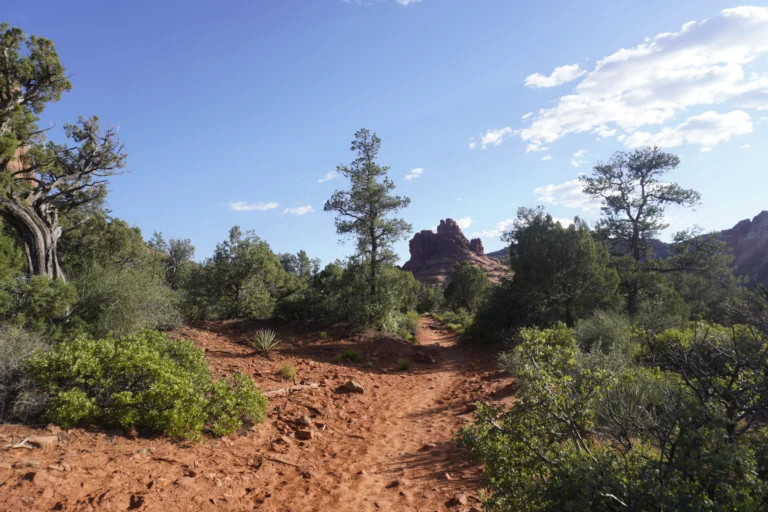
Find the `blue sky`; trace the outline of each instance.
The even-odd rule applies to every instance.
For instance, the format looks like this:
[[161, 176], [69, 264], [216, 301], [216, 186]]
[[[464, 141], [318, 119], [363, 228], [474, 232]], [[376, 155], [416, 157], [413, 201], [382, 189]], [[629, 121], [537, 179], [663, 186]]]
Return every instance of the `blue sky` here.
[[[580, 193], [572, 180], [615, 151], [655, 142], [682, 156], [682, 165], [670, 178], [703, 193], [703, 204], [694, 212], [671, 212], [674, 229], [696, 223], [707, 229], [723, 229], [768, 208], [768, 145], [768, 4], [706, 0], [626, 1], [392, 0], [348, 2], [341, 0], [285, 0], [277, 2], [147, 1], [118, 2], [38, 0], [5, 6], [4, 19], [30, 33], [53, 39], [72, 78], [73, 91], [43, 113], [42, 124], [60, 127], [80, 115], [98, 115], [107, 123], [118, 124], [129, 154], [129, 174], [114, 178], [108, 201], [114, 215], [140, 227], [147, 238], [156, 229], [167, 236], [191, 238], [202, 260], [235, 224], [254, 230], [278, 252], [305, 250], [326, 262], [352, 252], [352, 245], [339, 246], [331, 214], [322, 211], [324, 201], [345, 182], [339, 177], [320, 182], [339, 164], [353, 160], [348, 144], [357, 128], [368, 127], [382, 138], [381, 164], [391, 165], [391, 176], [413, 203], [402, 215], [418, 230], [434, 228], [441, 218], [462, 219], [465, 233], [482, 236], [487, 251], [503, 247], [498, 236], [519, 207], [543, 204], [556, 218], [596, 220], [598, 212]], [[396, 247], [406, 261], [407, 241]]]

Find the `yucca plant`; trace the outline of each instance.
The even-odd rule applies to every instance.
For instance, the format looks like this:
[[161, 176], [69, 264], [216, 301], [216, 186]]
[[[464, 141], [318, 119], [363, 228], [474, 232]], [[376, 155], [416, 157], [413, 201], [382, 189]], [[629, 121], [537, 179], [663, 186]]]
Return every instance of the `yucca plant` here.
[[278, 340], [274, 331], [261, 329], [256, 332], [250, 344], [259, 354], [267, 358], [270, 358], [271, 353], [278, 348], [280, 344], [280, 340]]

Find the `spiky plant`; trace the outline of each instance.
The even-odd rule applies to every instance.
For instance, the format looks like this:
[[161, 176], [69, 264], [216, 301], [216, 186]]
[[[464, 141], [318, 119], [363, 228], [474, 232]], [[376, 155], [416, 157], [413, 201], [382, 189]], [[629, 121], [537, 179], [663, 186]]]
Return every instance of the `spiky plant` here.
[[278, 340], [275, 331], [260, 329], [255, 334], [250, 343], [253, 348], [261, 355], [267, 358], [270, 358], [271, 353], [278, 348], [280, 344], [280, 340]]

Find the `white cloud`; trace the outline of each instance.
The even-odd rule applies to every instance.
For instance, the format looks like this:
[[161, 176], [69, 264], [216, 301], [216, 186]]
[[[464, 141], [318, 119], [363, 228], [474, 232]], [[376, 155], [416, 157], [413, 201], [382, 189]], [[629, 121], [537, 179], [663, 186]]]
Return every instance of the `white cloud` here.
[[460, 228], [465, 229], [469, 228], [473, 221], [474, 220], [470, 217], [466, 217], [459, 219], [455, 222], [459, 225]]
[[548, 88], [557, 86], [575, 79], [586, 74], [586, 71], [580, 70], [579, 64], [573, 64], [571, 65], [566, 65], [555, 68], [551, 75], [547, 76], [536, 73], [528, 76], [525, 80], [525, 86], [532, 88]]
[[751, 148], [751, 144], [745, 144], [741, 146], [740, 149], [747, 149]]
[[574, 179], [557, 185], [551, 184], [534, 189], [536, 200], [542, 203], [571, 208], [575, 208], [587, 211], [599, 209], [600, 205], [599, 201], [594, 200], [583, 192], [582, 185], [578, 179]]
[[417, 178], [420, 177], [424, 170], [423, 168], [415, 168], [410, 171], [410, 173], [405, 176], [405, 180], [411, 181], [412, 180]]
[[526, 153], [531, 152], [539, 152], [546, 151], [550, 149], [549, 147], [543, 146], [537, 141], [528, 144], [526, 148]]
[[332, 171], [327, 173], [324, 177], [318, 180], [318, 183], [322, 183], [330, 180], [335, 178], [339, 175], [337, 171]]
[[553, 159], [554, 158], [550, 155], [545, 155], [538, 160], [541, 161], [549, 161]]
[[230, 202], [229, 205], [230, 209], [237, 211], [266, 211], [274, 209], [280, 205], [276, 202], [260, 203], [250, 203], [243, 201], [237, 201], [235, 202]]
[[518, 133], [518, 130], [514, 130], [510, 127], [507, 127], [499, 129], [491, 129], [487, 130], [486, 134], [481, 137], [482, 149], [486, 149], [489, 146], [496, 146], [501, 145], [505, 136], [513, 135]]
[[[593, 70], [584, 75], [571, 93], [560, 97], [555, 106], [540, 110], [519, 134], [525, 143], [550, 144], [568, 134], [595, 132], [602, 138], [627, 133], [626, 143], [639, 141], [631, 136], [640, 129], [655, 125], [661, 128], [678, 114], [700, 106], [711, 109], [718, 105], [726, 105], [728, 110], [741, 109], [768, 110], [768, 74], [759, 58], [768, 54], [768, 7], [743, 6], [725, 10], [708, 19], [686, 23], [676, 32], [661, 33], [634, 47], [620, 49], [598, 61]], [[703, 133], [690, 137], [678, 133], [681, 125], [666, 135], [678, 135], [682, 144], [712, 144], [711, 140], [727, 140], [723, 131], [729, 127], [735, 130], [728, 135], [744, 134], [745, 121], [725, 126], [715, 123], [711, 128], [716, 132], [712, 139]], [[543, 84], [554, 77], [531, 76], [532, 83]]]
[[567, 227], [574, 223], [572, 219], [569, 219], [553, 217], [552, 217], [554, 222], [559, 222], [563, 227]]
[[644, 132], [636, 132], [627, 138], [625, 144], [630, 147], [649, 146], [676, 147], [686, 144], [695, 144], [701, 146], [701, 151], [706, 152], [720, 142], [729, 140], [731, 136], [752, 133], [752, 124], [749, 116], [746, 112], [738, 110], [721, 115], [713, 111], [709, 111], [697, 116], [692, 116], [682, 123], [672, 128], [667, 127], [655, 134]]
[[571, 161], [571, 165], [578, 168], [579, 167], [586, 163], [586, 159], [583, 158], [587, 152], [586, 148], [581, 150], [577, 151], [573, 154]]
[[412, 4], [418, 3], [422, 1], [420, 0], [396, 0], [398, 4], [406, 6]]
[[473, 233], [470, 238], [496, 238], [500, 237], [503, 232], [508, 230], [514, 225], [515, 221], [514, 219], [504, 219], [496, 224], [495, 228], [488, 230]]
[[469, 139], [469, 141], [468, 146], [470, 150], [474, 150], [476, 148], [477, 144], [477, 143], [473, 136], [472, 138]]
[[532, 112], [528, 112], [522, 116], [522, 120], [525, 120], [531, 117], [534, 113]]
[[300, 216], [314, 211], [312, 205], [303, 206], [291, 208], [286, 208], [282, 213], [282, 215], [288, 214], [293, 215]]

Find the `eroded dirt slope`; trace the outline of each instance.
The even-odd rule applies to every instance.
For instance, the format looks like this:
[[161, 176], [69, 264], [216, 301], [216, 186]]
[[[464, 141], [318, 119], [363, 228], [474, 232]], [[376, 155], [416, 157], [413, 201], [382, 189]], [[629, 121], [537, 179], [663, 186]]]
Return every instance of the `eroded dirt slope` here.
[[[0, 426], [0, 445], [15, 443], [31, 435], [57, 434], [59, 441], [51, 448], [0, 450], [0, 510], [253, 510], [272, 511], [469, 510], [480, 505], [476, 495], [481, 486], [480, 468], [467, 461], [451, 439], [472, 417], [468, 405], [476, 401], [509, 400], [502, 391], [511, 380], [496, 371], [493, 351], [455, 345], [455, 336], [430, 318], [422, 319], [417, 338], [419, 346], [376, 335], [348, 336], [343, 326], [330, 331], [327, 339], [299, 327], [275, 327], [285, 344], [270, 361], [259, 357], [243, 344], [256, 326], [233, 323], [181, 328], [173, 336], [192, 340], [205, 351], [211, 367], [218, 376], [238, 371], [251, 374], [267, 392], [304, 385], [295, 393], [270, 397], [270, 415], [264, 425], [219, 440], [209, 439], [199, 443], [176, 443], [163, 438], [130, 438], [118, 431], [72, 429], [61, 433], [56, 429]], [[333, 364], [331, 358], [346, 348], [356, 348], [363, 356], [361, 363]], [[366, 393], [340, 394], [336, 389], [351, 378], [362, 385]], [[298, 370], [293, 383], [279, 378], [278, 369], [288, 361]], [[409, 372], [400, 371], [396, 362], [403, 357], [416, 361]]]

